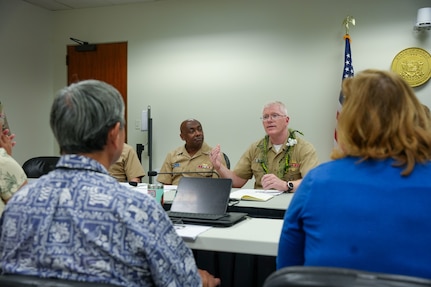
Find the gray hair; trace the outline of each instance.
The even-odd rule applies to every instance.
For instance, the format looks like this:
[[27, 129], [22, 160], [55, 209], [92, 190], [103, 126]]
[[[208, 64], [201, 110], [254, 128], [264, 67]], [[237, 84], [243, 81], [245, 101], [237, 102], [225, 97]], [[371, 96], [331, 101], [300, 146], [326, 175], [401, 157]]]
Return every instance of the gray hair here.
[[85, 80], [71, 85], [60, 90], [52, 104], [50, 116], [50, 125], [62, 153], [76, 154], [79, 153], [86, 153], [103, 150], [106, 144], [109, 131], [119, 122], [122, 130], [125, 124], [124, 115], [124, 102], [119, 92], [112, 86], [104, 82], [96, 80]]
[[278, 101], [272, 101], [274, 102], [270, 102], [266, 104], [263, 108], [263, 110], [272, 106], [278, 106], [281, 112], [285, 114], [284, 115], [288, 116], [288, 114], [286, 106], [282, 102]]

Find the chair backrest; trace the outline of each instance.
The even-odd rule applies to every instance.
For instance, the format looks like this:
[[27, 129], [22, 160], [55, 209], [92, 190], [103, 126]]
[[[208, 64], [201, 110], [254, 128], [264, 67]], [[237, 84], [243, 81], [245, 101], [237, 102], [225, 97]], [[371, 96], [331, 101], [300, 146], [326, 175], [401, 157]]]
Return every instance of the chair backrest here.
[[321, 287], [369, 287], [373, 286], [386, 287], [418, 287], [431, 286], [431, 280], [417, 277], [382, 273], [377, 273], [351, 269], [330, 267], [293, 266], [280, 269], [272, 273], [265, 281], [263, 287], [302, 287], [306, 286]]
[[228, 157], [224, 152], [223, 155], [226, 162], [226, 166], [229, 170], [230, 168], [230, 161]]
[[34, 276], [22, 275], [10, 274], [5, 275], [0, 275], [0, 286], [15, 287], [97, 287], [114, 287], [118, 285], [99, 283], [89, 282], [75, 281], [62, 279], [50, 278], [42, 278]]
[[22, 167], [28, 178], [38, 178], [54, 169], [60, 157], [58, 156], [42, 156], [40, 157], [35, 157], [30, 159], [25, 162], [24, 163]]

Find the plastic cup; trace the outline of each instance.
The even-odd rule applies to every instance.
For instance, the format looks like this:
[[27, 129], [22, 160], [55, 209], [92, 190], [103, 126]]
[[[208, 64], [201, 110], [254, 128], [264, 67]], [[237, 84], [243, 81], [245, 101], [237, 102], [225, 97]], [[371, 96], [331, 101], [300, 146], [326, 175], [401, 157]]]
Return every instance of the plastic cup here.
[[163, 204], [164, 187], [163, 184], [149, 184], [148, 187], [148, 194], [155, 198], [155, 200]]

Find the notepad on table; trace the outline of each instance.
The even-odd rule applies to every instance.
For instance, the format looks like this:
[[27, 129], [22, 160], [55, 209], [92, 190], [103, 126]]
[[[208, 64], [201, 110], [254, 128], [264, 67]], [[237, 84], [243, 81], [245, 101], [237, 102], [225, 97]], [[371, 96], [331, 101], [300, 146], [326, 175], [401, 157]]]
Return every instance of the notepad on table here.
[[266, 201], [272, 198], [277, 195], [278, 195], [284, 192], [283, 191], [273, 190], [267, 190], [247, 189], [241, 189], [231, 192], [230, 197], [230, 199], [242, 200], [261, 201]]

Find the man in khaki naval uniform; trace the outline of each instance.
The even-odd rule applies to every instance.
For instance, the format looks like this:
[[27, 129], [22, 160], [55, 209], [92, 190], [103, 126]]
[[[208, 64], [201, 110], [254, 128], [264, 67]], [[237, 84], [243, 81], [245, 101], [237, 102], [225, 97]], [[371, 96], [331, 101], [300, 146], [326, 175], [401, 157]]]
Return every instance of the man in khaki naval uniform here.
[[316, 152], [313, 146], [308, 142], [303, 139], [296, 136], [297, 131], [288, 129], [289, 117], [285, 105], [280, 102], [272, 102], [264, 106], [262, 117], [263, 124], [266, 134], [264, 138], [252, 144], [246, 152], [241, 157], [233, 171], [226, 169], [219, 163], [221, 156], [220, 145], [216, 146], [211, 153], [211, 160], [216, 170], [221, 177], [232, 178], [234, 187], [240, 188], [250, 179], [254, 176], [255, 180], [254, 189], [273, 189], [290, 192], [294, 192], [307, 172], [314, 167], [318, 165], [318, 160]]
[[[168, 153], [157, 178], [158, 182], [168, 185], [177, 185], [181, 177], [211, 177], [218, 178], [218, 174], [213, 171], [214, 169], [209, 157], [212, 148], [204, 142], [204, 134], [202, 126], [200, 122], [194, 119], [189, 119], [182, 122], [180, 128], [180, 137], [185, 143], [185, 144]], [[218, 162], [226, 168], [226, 163], [224, 157]], [[173, 174], [159, 174], [161, 173], [175, 173]]]
[[121, 154], [119, 158], [115, 163], [111, 165], [109, 169], [109, 173], [120, 182], [134, 182], [141, 183], [142, 179], [145, 175], [145, 172], [137, 155], [133, 148], [129, 144], [124, 143], [123, 149]]

